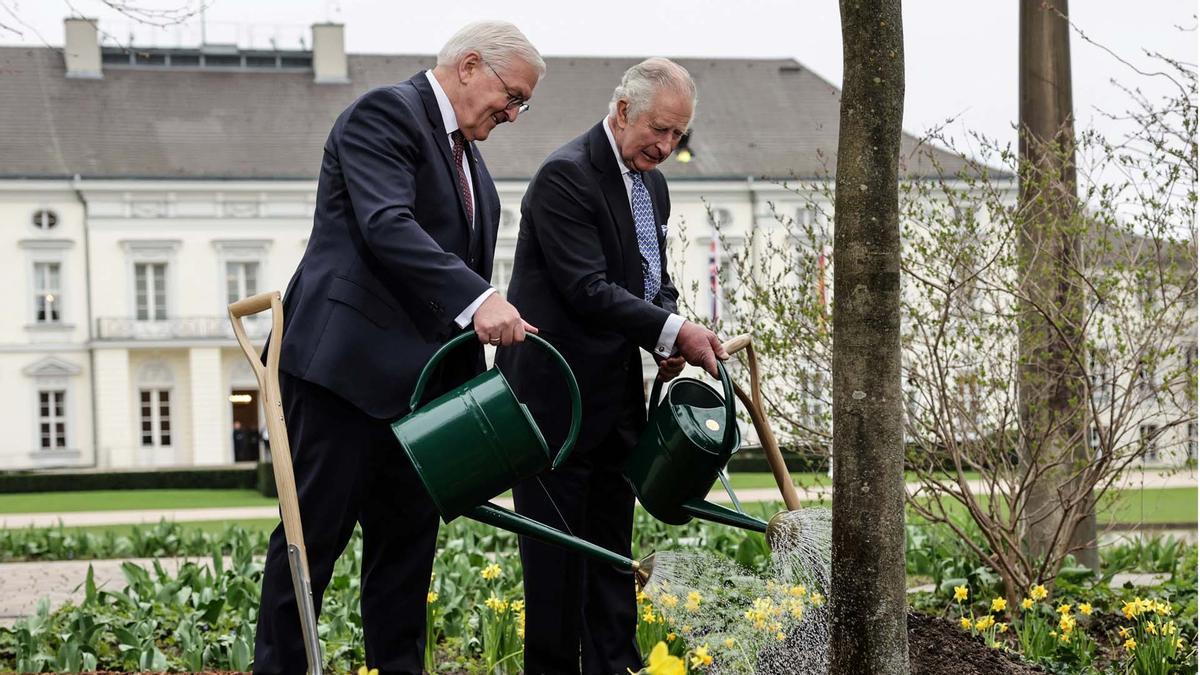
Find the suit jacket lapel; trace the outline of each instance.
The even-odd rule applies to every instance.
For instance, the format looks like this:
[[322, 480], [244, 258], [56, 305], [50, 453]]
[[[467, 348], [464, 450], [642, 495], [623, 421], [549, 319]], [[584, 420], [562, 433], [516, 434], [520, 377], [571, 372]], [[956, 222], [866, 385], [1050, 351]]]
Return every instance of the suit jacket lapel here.
[[448, 132], [445, 128], [435, 94], [425, 74], [421, 72], [408, 80], [417, 89], [432, 127], [431, 131], [432, 141], [442, 158], [448, 180], [457, 199], [464, 227], [469, 227], [467, 218], [467, 214], [461, 191], [458, 186], [458, 177], [457, 170], [450, 147]]
[[600, 125], [608, 122], [603, 121], [593, 127], [587, 136], [591, 162], [600, 174], [599, 181], [613, 221], [616, 227], [622, 254], [622, 262], [625, 273], [626, 289], [639, 297], [643, 295], [644, 284], [640, 253], [637, 242], [635, 225], [628, 195], [622, 175], [622, 167], [618, 165], [604, 130]]
[[488, 215], [493, 211], [490, 207], [492, 190], [486, 188], [485, 182], [490, 186], [493, 181], [474, 142], [468, 145], [471, 158], [470, 166], [476, 201], [476, 214], [475, 227], [480, 228], [481, 246], [479, 254], [481, 258], [480, 270], [484, 273], [485, 280], [489, 280], [492, 266], [492, 256], [495, 246], [498, 224], [488, 221]]

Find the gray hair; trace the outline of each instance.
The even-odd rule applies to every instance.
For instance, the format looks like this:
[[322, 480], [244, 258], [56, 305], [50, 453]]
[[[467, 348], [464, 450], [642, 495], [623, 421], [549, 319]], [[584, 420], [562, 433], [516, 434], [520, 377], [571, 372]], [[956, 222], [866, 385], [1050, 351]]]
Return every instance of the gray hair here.
[[538, 51], [515, 25], [502, 21], [482, 21], [466, 25], [453, 35], [438, 53], [437, 66], [453, 66], [469, 52], [474, 51], [479, 53], [482, 59], [498, 69], [511, 66], [514, 58], [529, 64], [537, 71], [539, 80], [544, 76], [546, 69], [545, 62]]
[[665, 90], [675, 92], [686, 97], [690, 98], [694, 109], [697, 102], [696, 86], [687, 70], [669, 59], [660, 57], [652, 57], [630, 68], [625, 72], [619, 85], [615, 88], [609, 104], [609, 115], [615, 115], [618, 101], [625, 100], [628, 104], [628, 116], [632, 120], [649, 108], [655, 95]]

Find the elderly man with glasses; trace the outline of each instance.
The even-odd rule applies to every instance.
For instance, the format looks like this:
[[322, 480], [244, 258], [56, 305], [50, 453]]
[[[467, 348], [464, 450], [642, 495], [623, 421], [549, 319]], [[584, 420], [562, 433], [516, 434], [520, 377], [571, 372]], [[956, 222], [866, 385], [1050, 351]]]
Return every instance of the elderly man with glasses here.
[[[403, 415], [420, 370], [438, 347], [470, 325], [482, 343], [510, 346], [536, 330], [489, 284], [500, 213], [498, 193], [477, 146], [499, 125], [516, 121], [545, 71], [544, 61], [518, 28], [502, 21], [468, 25], [453, 36], [439, 54], [436, 67], [397, 84], [368, 91], [338, 116], [324, 146], [312, 233], [284, 300], [285, 328], [281, 352], [281, 386], [316, 606], [357, 523], [363, 530], [361, 603], [367, 663], [384, 674], [422, 672], [426, 599], [438, 529], [438, 513], [391, 432], [387, 422]], [[307, 666], [282, 529], [278, 527], [270, 539], [256, 636], [254, 670], [263, 673], [303, 673]], [[451, 355], [429, 395], [434, 396], [483, 370], [482, 345]]]
[[[667, 59], [653, 58], [629, 68], [612, 95], [608, 115], [584, 134], [550, 154], [532, 180], [523, 200], [509, 299], [563, 355], [575, 373], [582, 394], [583, 422], [573, 457], [561, 467], [514, 488], [516, 510], [626, 556], [630, 555], [634, 497], [620, 470], [646, 422], [640, 349], [646, 349], [660, 363], [659, 376], [668, 381], [680, 372], [686, 360], [716, 375], [716, 359], [727, 357], [714, 333], [676, 314], [677, 291], [667, 271], [666, 230], [671, 205], [666, 180], [656, 167], [670, 156], [689, 127], [696, 102], [696, 87], [685, 69]], [[534, 675], [573, 673], [622, 673], [642, 667], [635, 638], [636, 610], [633, 573], [589, 560], [568, 551], [522, 537], [520, 544], [526, 599], [525, 672]], [[541, 350], [501, 349], [497, 360], [519, 397], [533, 414], [551, 447], [560, 445], [567, 433], [568, 397], [555, 385], [554, 365]]]

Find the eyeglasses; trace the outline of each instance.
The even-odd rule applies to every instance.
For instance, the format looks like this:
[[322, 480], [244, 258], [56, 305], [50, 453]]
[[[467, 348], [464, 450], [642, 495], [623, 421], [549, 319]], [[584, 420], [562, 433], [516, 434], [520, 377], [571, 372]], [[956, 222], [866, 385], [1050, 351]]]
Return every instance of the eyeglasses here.
[[530, 108], [530, 105], [526, 102], [525, 98], [512, 92], [505, 81], [492, 66], [488, 62], [484, 61], [485, 63], [501, 83], [505, 91], [508, 96], [508, 100], [505, 106], [505, 110], [511, 109], [515, 106], [518, 114], [526, 113]]

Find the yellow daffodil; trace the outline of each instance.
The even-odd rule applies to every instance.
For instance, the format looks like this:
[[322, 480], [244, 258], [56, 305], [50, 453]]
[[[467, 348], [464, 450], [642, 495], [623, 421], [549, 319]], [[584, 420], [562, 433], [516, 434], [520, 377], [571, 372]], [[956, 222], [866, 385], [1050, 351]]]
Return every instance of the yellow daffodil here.
[[669, 654], [666, 643], [660, 641], [654, 647], [651, 652], [648, 665], [645, 671], [646, 675], [686, 675], [686, 667], [682, 659]]
[[1121, 627], [1118, 631], [1119, 636], [1122, 638], [1129, 638], [1132, 634], [1132, 630], [1127, 627]]
[[1048, 595], [1048, 592], [1044, 585], [1038, 584], [1031, 589], [1030, 596], [1033, 600], [1038, 601], [1045, 599]]
[[700, 593], [695, 591], [692, 591], [688, 593], [685, 609], [689, 611], [694, 612], [698, 610], [703, 599]]
[[1125, 650], [1130, 652], [1135, 650], [1137, 646], [1136, 640], [1131, 637], [1125, 641], [1124, 646]]
[[994, 619], [989, 613], [975, 622], [975, 627], [977, 631], [983, 631], [992, 627], [995, 623]]
[[378, 669], [374, 668], [369, 669], [365, 666], [361, 666], [357, 671], [357, 675], [379, 675]]
[[1123, 604], [1121, 612], [1126, 619], [1131, 619], [1140, 614], [1140, 610], [1136, 601], [1128, 601]]
[[427, 604], [431, 604], [435, 603], [438, 599], [438, 592], [431, 591], [427, 593]]
[[775, 638], [776, 636], [777, 641], [781, 642], [786, 640], [786, 635], [782, 632], [777, 632]]
[[678, 597], [672, 594], [665, 593], [660, 596], [659, 601], [661, 605], [669, 609], [677, 606], [678, 602]]
[[696, 669], [711, 665], [713, 661], [713, 657], [709, 654], [707, 645], [703, 645], [697, 648], [696, 648], [691, 659], [692, 668]]
[[498, 564], [492, 563], [484, 568], [480, 573], [482, 578], [486, 580], [493, 580], [498, 578], [502, 575], [502, 570]]
[[1091, 615], [1093, 610], [1092, 604], [1088, 603], [1080, 603], [1078, 606], [1078, 610], [1081, 614], [1086, 615]]
[[1070, 633], [1076, 626], [1076, 621], [1073, 616], [1067, 614], [1063, 614], [1060, 619], [1059, 626], [1061, 631], [1065, 634]]
[[735, 644], [735, 640], [732, 638], [728, 638], [724, 640], [724, 646], [728, 649], [732, 649]]
[[521, 609], [518, 615], [517, 626], [517, 631], [518, 635], [521, 639], [525, 639], [526, 615], [525, 610]]
[[1167, 636], [1175, 634], [1177, 628], [1174, 622], [1171, 621], [1161, 625], [1162, 633]]
[[1022, 600], [1021, 605], [1022, 609], [1027, 610], [1031, 609], [1034, 605], [1034, 601], [1030, 598], [1027, 597]]
[[1184, 642], [1183, 642], [1182, 638], [1176, 638], [1175, 648], [1177, 651], [1182, 649], [1183, 647]]
[[692, 626], [687, 624], [686, 624], [682, 626], [681, 631], [685, 634], [689, 634], [692, 630]]
[[523, 612], [525, 607], [525, 602], [522, 600], [515, 600], [511, 602], [511, 609], [515, 612]]
[[991, 611], [994, 612], [1004, 611], [1007, 607], [1006, 599], [998, 597], [992, 600], [991, 605]]
[[1147, 622], [1145, 625], [1146, 632], [1152, 635], [1157, 635], [1158, 633], [1157, 626], [1151, 622]]
[[971, 630], [971, 620], [967, 617], [963, 617], [960, 619], [960, 623], [963, 630]]
[[967, 599], [969, 595], [969, 591], [967, 586], [954, 586], [954, 601], [961, 602]]
[[789, 594], [795, 597], [803, 597], [807, 593], [807, 589], [803, 584], [792, 586], [789, 590]]
[[824, 602], [824, 596], [820, 593], [813, 592], [810, 596], [810, 602], [813, 607], [817, 607], [821, 606]]
[[647, 598], [647, 594], [643, 591], [639, 591], [636, 596], [637, 604], [641, 604], [645, 602]]
[[1172, 612], [1170, 604], [1164, 601], [1154, 600], [1153, 611], [1161, 616], [1169, 616]]
[[1063, 633], [1059, 636], [1059, 640], [1064, 643], [1068, 643], [1070, 640], [1070, 633]]
[[508, 603], [493, 595], [485, 600], [485, 606], [497, 613], [504, 613], [508, 608]]
[[654, 611], [652, 606], [647, 605], [644, 610], [642, 618], [643, 622], [650, 624], [655, 623], [656, 619]]
[[673, 642], [676, 638], [677, 637], [675, 633], [673, 632], [668, 632], [666, 636], [666, 641], [669, 643]]
[[994, 649], [1000, 649], [1002, 645], [1001, 644], [1001, 643], [997, 641], [993, 641], [990, 646]]
[[1008, 628], [1008, 624], [1006, 623], [998, 623], [997, 626], [999, 632], [1002, 633], [1007, 632]]
[[1072, 606], [1069, 602], [1061, 605], [1057, 609], [1057, 611], [1060, 615], [1070, 613]]

